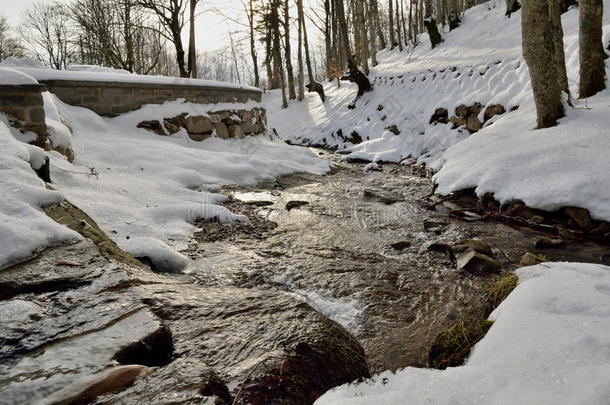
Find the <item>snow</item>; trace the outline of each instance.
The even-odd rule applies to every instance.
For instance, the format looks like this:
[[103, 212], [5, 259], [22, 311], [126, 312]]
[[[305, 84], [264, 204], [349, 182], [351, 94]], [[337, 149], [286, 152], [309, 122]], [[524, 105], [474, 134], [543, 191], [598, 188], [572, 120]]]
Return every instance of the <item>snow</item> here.
[[[610, 98], [610, 91], [605, 91], [584, 101], [575, 100], [575, 108], [567, 108], [567, 117], [555, 128], [535, 131], [536, 119], [528, 68], [521, 55], [521, 12], [504, 17], [505, 3], [495, 0], [467, 10], [461, 27], [444, 34], [445, 41], [431, 51], [427, 34], [422, 34], [418, 47], [401, 52], [384, 50], [378, 54], [379, 65], [372, 69], [370, 77], [375, 89], [358, 100], [356, 109], [350, 110], [346, 107], [356, 96], [356, 85], [344, 81], [338, 89], [335, 82], [324, 84], [328, 100], [324, 105], [315, 93], [309, 93], [303, 103], [291, 102], [288, 109], [282, 111], [279, 92], [264, 95], [270, 123], [280, 137], [296, 144], [324, 146], [340, 150], [346, 159], [385, 162], [417, 161], [438, 172], [434, 178], [440, 194], [445, 194], [472, 187], [479, 196], [492, 192], [502, 204], [519, 198], [532, 208], [555, 210], [563, 206], [576, 206], [589, 209], [595, 219], [610, 220], [610, 190], [607, 173], [609, 168], [607, 127], [610, 123], [606, 113]], [[451, 116], [459, 104], [471, 105], [476, 102], [483, 104], [480, 120], [487, 105], [502, 104], [508, 112], [491, 119], [482, 130], [472, 135], [465, 129], [453, 130], [451, 124], [430, 124], [430, 119], [437, 108], [446, 108]], [[573, 8], [562, 16], [567, 70], [572, 94], [578, 94], [578, 8]], [[604, 7], [604, 44], [610, 39], [610, 7]], [[395, 124], [401, 134], [395, 135], [386, 129]], [[363, 139], [358, 145], [350, 133], [354, 131]]]
[[79, 70], [60, 70], [35, 68], [27, 66], [14, 66], [13, 68], [33, 77], [39, 81], [60, 80], [121, 83], [142, 84], [197, 86], [219, 88], [239, 89], [255, 91], [260, 91], [260, 89], [233, 83], [221, 82], [208, 80], [148, 75], [126, 74], [122, 71], [110, 70], [107, 68], [94, 67], [86, 68], [80, 65]]
[[27, 57], [9, 57], [0, 62], [0, 67], [19, 68], [26, 68], [47, 69], [41, 62], [31, 58]]
[[366, 404], [385, 405], [400, 404], [527, 404], [552, 405], [605, 404], [610, 394], [610, 285], [610, 268], [602, 265], [575, 263], [546, 263], [517, 270], [519, 285], [510, 295], [489, 317], [495, 322], [483, 340], [476, 345], [465, 365], [445, 370], [406, 368], [395, 373], [385, 372], [362, 384], [344, 385], [329, 392], [316, 401], [316, 405]]
[[132, 74], [128, 71], [123, 69], [116, 69], [109, 67], [100, 66], [94, 65], [71, 65], [66, 68], [67, 71], [78, 71], [96, 73], [104, 73], [127, 74]]
[[0, 252], [0, 270], [32, 257], [46, 247], [75, 242], [81, 239], [80, 235], [58, 224], [47, 216], [41, 209], [62, 202], [63, 198], [59, 192], [46, 189], [44, 182], [40, 180], [32, 169], [32, 165], [39, 168], [44, 160], [44, 152], [39, 148], [21, 143], [14, 138], [7, 125], [6, 121], [3, 117], [0, 121], [0, 196], [0, 238], [2, 245]]
[[72, 145], [76, 157], [72, 165], [61, 154], [50, 152], [53, 167], [52, 176], [55, 184], [71, 201], [90, 215], [120, 247], [136, 257], [147, 257], [160, 269], [166, 271], [182, 271], [187, 264], [186, 258], [179, 252], [187, 247], [187, 243], [197, 228], [193, 225], [197, 219], [214, 220], [223, 223], [248, 220], [244, 216], [234, 214], [221, 205], [228, 197], [217, 193], [221, 186], [229, 184], [251, 185], [296, 172], [327, 173], [330, 165], [307, 149], [290, 146], [279, 140], [264, 135], [242, 139], [223, 139], [211, 137], [201, 142], [192, 141], [183, 130], [171, 136], [160, 136], [135, 126], [142, 120], [170, 118], [182, 112], [197, 114], [215, 110], [219, 105], [196, 105], [178, 102], [169, 102], [159, 106], [145, 106], [141, 109], [115, 118], [103, 118], [84, 108], [70, 106], [53, 97], [45, 97], [45, 104], [59, 112], [62, 121], [72, 129]]
[[35, 85], [39, 83], [33, 77], [10, 68], [0, 67], [0, 85]]
[[70, 130], [62, 121], [61, 115], [58, 109], [59, 100], [56, 96], [49, 92], [43, 92], [42, 95], [44, 104], [45, 116], [45, 122], [49, 135], [49, 139], [54, 147], [70, 148], [72, 143], [72, 134]]

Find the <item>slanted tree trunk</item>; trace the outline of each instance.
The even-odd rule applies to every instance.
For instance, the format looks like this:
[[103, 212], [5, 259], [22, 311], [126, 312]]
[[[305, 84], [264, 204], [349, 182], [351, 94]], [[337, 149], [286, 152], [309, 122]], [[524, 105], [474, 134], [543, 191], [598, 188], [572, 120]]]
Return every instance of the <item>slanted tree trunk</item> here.
[[536, 107], [538, 128], [546, 128], [556, 125], [558, 119], [564, 116], [564, 108], [561, 101], [561, 90], [558, 84], [558, 78], [553, 37], [553, 28], [550, 20], [548, 0], [527, 0], [523, 3], [522, 18], [522, 37], [523, 55], [529, 69]]
[[567, 76], [565, 60], [565, 55], [563, 37], [563, 31], [561, 19], [561, 13], [560, 4], [554, 0], [547, 0], [549, 5], [549, 14], [552, 27], [553, 42], [554, 48], [555, 61], [557, 69], [557, 77], [560, 90], [569, 95], [570, 94]]
[[374, 90], [367, 76], [358, 68], [355, 57], [353, 56], [348, 59], [348, 70], [347, 74], [342, 77], [342, 80], [347, 80], [356, 83], [358, 87], [357, 95], [354, 101], [348, 105], [348, 109], [353, 109], [358, 99], [363, 96], [367, 92]]
[[288, 80], [288, 91], [290, 100], [296, 99], [295, 82], [292, 62], [290, 33], [289, 0], [284, 0], [284, 33], [285, 45], [284, 43], [285, 56], [286, 68]]
[[425, 4], [426, 9], [425, 12], [424, 24], [428, 33], [430, 39], [432, 50], [439, 44], [443, 41], [442, 37], [438, 29], [437, 21], [433, 14], [433, 8], [431, 0], [427, 0]]
[[579, 37], [580, 81], [579, 84], [579, 98], [585, 98], [591, 96], [606, 88], [605, 79], [605, 65], [604, 60], [606, 56], [603, 48], [602, 37], [602, 28], [603, 4], [602, 0], [580, 0]]
[[[521, 5], [519, 0], [506, 0], [506, 16], [510, 17], [511, 14], [517, 11], [521, 8]], [[560, 0], [556, 0], [554, 1], [558, 1]]]

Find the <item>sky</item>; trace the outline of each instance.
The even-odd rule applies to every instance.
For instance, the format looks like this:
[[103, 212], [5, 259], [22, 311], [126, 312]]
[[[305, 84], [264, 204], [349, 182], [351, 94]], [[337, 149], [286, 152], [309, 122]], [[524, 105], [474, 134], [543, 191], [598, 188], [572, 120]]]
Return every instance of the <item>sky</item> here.
[[[231, 30], [236, 31], [242, 29], [238, 24], [229, 21], [212, 11], [215, 8], [227, 15], [240, 20], [244, 17], [240, 0], [202, 0], [196, 27], [197, 39], [197, 47], [199, 50], [212, 51], [221, 49], [226, 47], [229, 42], [228, 32]], [[0, 0], [0, 14], [5, 15], [9, 18], [12, 27], [17, 26], [24, 10], [36, 0]], [[188, 27], [184, 29], [185, 39], [188, 32]]]

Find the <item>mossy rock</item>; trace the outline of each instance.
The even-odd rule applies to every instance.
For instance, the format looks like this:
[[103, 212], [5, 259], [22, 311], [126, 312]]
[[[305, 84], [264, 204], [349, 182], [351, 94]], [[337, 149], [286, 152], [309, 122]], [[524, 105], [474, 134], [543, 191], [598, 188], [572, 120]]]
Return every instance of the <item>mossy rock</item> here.
[[65, 199], [61, 204], [45, 209], [46, 214], [56, 222], [67, 227], [80, 234], [85, 238], [90, 240], [99, 248], [100, 252], [104, 257], [122, 262], [130, 265], [141, 266], [142, 264], [124, 251], [113, 241], [109, 237], [97, 224], [96, 222], [83, 211]]
[[518, 277], [514, 274], [511, 273], [504, 276], [499, 279], [496, 283], [491, 286], [487, 295], [488, 305], [489, 308], [488, 311], [490, 313], [499, 306], [501, 302], [505, 300], [512, 291], [517, 287], [518, 283]]
[[493, 321], [485, 320], [466, 320], [455, 323], [452, 327], [438, 335], [430, 349], [428, 362], [430, 367], [439, 369], [443, 369], [462, 365], [467, 358], [473, 346], [482, 339], [493, 324]]

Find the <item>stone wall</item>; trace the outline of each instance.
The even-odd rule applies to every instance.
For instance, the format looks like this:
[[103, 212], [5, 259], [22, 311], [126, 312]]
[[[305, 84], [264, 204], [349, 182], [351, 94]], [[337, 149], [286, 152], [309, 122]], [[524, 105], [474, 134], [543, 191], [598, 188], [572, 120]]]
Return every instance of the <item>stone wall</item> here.
[[265, 109], [260, 107], [256, 107], [252, 109], [210, 110], [204, 115], [189, 115], [185, 113], [175, 117], [168, 117], [160, 121], [156, 120], [148, 121], [144, 121], [138, 124], [138, 127], [146, 129], [160, 135], [171, 135], [183, 129], [185, 130], [190, 138], [195, 141], [202, 141], [214, 134], [221, 138], [242, 138], [248, 135], [255, 135], [264, 133], [266, 129], [267, 118]]
[[45, 122], [45, 116], [43, 100], [41, 92], [46, 90], [44, 85], [33, 85], [0, 85], [0, 111], [17, 120], [11, 124], [26, 131], [31, 131], [37, 134], [38, 138], [32, 143], [43, 148], [48, 148], [48, 137], [47, 128]]
[[42, 81], [52, 93], [67, 104], [88, 108], [102, 116], [115, 116], [127, 112], [139, 109], [144, 104], [160, 104], [182, 98], [190, 102], [202, 104], [219, 103], [244, 103], [250, 100], [260, 102], [262, 97], [262, 91], [253, 89], [241, 89], [229, 86], [224, 87], [204, 86], [199, 85], [136, 83], [102, 82], [88, 81], [57, 80]]

